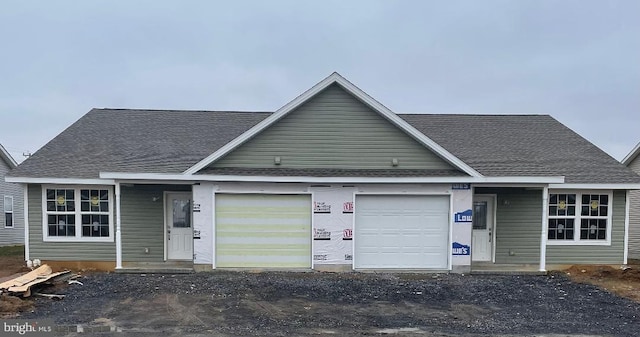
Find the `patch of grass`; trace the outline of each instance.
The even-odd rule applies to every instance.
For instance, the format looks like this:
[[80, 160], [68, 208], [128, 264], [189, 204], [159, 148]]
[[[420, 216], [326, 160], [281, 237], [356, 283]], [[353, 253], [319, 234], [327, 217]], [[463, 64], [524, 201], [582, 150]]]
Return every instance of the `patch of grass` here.
[[24, 245], [18, 245], [14, 246], [8, 246], [0, 247], [0, 256], [24, 256]]

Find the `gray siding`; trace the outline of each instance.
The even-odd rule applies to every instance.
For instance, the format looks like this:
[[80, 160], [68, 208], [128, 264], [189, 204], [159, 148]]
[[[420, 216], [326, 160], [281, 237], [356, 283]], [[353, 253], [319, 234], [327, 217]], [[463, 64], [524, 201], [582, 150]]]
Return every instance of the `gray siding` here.
[[511, 264], [534, 264], [539, 263], [540, 253], [540, 243], [542, 219], [542, 190], [527, 190], [519, 188], [476, 188], [475, 194], [497, 194], [496, 217], [496, 249], [495, 253], [496, 263]]
[[623, 264], [624, 239], [625, 201], [625, 191], [614, 191], [613, 198], [612, 229], [611, 242], [611, 246], [547, 246], [547, 264]]
[[[22, 184], [8, 183], [3, 179], [10, 168], [0, 157], [0, 246], [7, 245], [24, 244], [24, 188]], [[13, 228], [5, 228], [4, 196], [13, 196]]]
[[[123, 187], [121, 191], [121, 208], [123, 261], [136, 262], [164, 262], [164, 202], [163, 195], [165, 191], [191, 191], [191, 186], [149, 185], [136, 185], [132, 187]], [[149, 248], [149, 253], [145, 254], [145, 248]], [[159, 198], [156, 202], [152, 200]]]
[[[450, 165], [340, 87], [335, 84], [325, 89], [300, 107], [211, 166], [216, 168], [224, 167], [265, 168], [276, 167], [295, 168], [391, 169], [392, 158], [399, 159], [399, 169], [454, 169]], [[277, 156], [281, 157], [281, 165], [275, 167], [273, 159]]]
[[[630, 219], [629, 226], [629, 257], [635, 259], [640, 259], [640, 190], [630, 191]], [[630, 168], [637, 173], [640, 174], [640, 156], [637, 156], [629, 165]]]
[[37, 258], [44, 261], [48, 260], [57, 261], [115, 261], [115, 242], [43, 242], [43, 235], [42, 190], [41, 185], [34, 185], [32, 184], [28, 186], [29, 226], [29, 250], [31, 259]]

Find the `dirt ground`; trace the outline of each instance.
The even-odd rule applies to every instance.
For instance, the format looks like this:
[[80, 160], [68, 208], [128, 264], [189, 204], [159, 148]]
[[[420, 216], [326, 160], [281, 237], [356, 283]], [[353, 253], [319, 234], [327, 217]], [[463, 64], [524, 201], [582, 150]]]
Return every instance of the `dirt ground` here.
[[[23, 273], [30, 271], [26, 266], [24, 260], [24, 246], [0, 247], [0, 283], [13, 278]], [[21, 312], [28, 311], [33, 309], [33, 301], [29, 300], [24, 300], [17, 298], [8, 296], [0, 295], [0, 318], [16, 317]]]
[[26, 267], [24, 260], [24, 246], [11, 246], [9, 247], [0, 247], [0, 278], [4, 278], [12, 275], [18, 273], [23, 272], [31, 270]]
[[[35, 298], [35, 310], [21, 313], [21, 319], [52, 319], [61, 327], [69, 326], [75, 329], [79, 324], [84, 329], [107, 328], [99, 331], [121, 331], [128, 335], [202, 336], [299, 336], [326, 335], [355, 336], [372, 335], [485, 336], [637, 336], [640, 329], [640, 304], [612, 294], [592, 285], [573, 282], [562, 273], [544, 276], [526, 275], [395, 274], [385, 273], [340, 273], [246, 272], [217, 271], [206, 273], [172, 275], [95, 273], [82, 278], [83, 285], [73, 285], [57, 290], [67, 295], [64, 300], [56, 301], [44, 298]], [[122, 336], [116, 332], [105, 332], [100, 335]], [[68, 336], [84, 336], [74, 330]]]
[[620, 296], [625, 297], [640, 303], [640, 261], [634, 261], [634, 263], [629, 265], [626, 269], [603, 266], [576, 265], [564, 271], [571, 280], [575, 282], [584, 283], [595, 285]]
[[[66, 294], [64, 299], [0, 297], [0, 316], [4, 318], [39, 319], [52, 319], [65, 336], [121, 336], [125, 335], [192, 336], [307, 336], [330, 335], [348, 336], [415, 335], [440, 336], [637, 336], [640, 329], [640, 265], [631, 265], [627, 271], [608, 267], [580, 266], [545, 276], [517, 275], [402, 274], [380, 273], [333, 273], [239, 272], [221, 271], [181, 275], [90, 273], [80, 279], [83, 285], [75, 284], [47, 289], [47, 293]], [[26, 271], [21, 256], [0, 256], [0, 276]], [[85, 332], [78, 332], [79, 325]]]

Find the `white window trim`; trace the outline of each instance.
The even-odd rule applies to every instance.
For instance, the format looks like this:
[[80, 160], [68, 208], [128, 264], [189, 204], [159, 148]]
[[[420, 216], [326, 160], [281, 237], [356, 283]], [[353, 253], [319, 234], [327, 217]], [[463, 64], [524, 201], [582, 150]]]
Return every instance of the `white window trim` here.
[[[576, 214], [573, 218], [575, 219], [574, 226], [574, 240], [558, 240], [548, 239], [548, 220], [546, 226], [546, 244], [549, 246], [611, 246], [611, 236], [613, 224], [612, 218], [613, 212], [613, 190], [549, 190], [548, 197], [552, 194], [576, 194]], [[582, 194], [591, 194], [608, 195], [609, 201], [608, 207], [606, 240], [587, 240], [589, 239], [580, 240], [581, 221], [582, 217], [581, 213], [582, 199]], [[572, 217], [562, 216], [548, 216], [547, 219], [555, 219], [559, 218], [566, 219]], [[549, 204], [547, 204], [545, 211], [547, 215], [549, 211]]]
[[[113, 186], [95, 185], [42, 185], [41, 208], [42, 206], [42, 237], [44, 242], [114, 242], [114, 204], [115, 200], [114, 197]], [[74, 189], [77, 196], [78, 196], [75, 201], [75, 209], [74, 213], [76, 218], [75, 224], [76, 228], [76, 234], [74, 237], [50, 236], [48, 235], [47, 212], [47, 197], [46, 193], [47, 189]], [[81, 205], [80, 190], [82, 189], [105, 189], [108, 191], [109, 205], [109, 237], [82, 237]]]
[[[3, 208], [4, 224], [4, 228], [8, 229], [12, 229], [16, 227], [15, 224], [15, 214], [14, 207], [15, 205], [13, 196], [9, 195], [4, 195], [3, 198]], [[12, 224], [11, 226], [7, 226], [6, 219], [6, 214], [11, 212], [12, 216]], [[7, 211], [6, 208], [7, 203], [6, 202], [7, 200], [11, 200], [11, 211]]]

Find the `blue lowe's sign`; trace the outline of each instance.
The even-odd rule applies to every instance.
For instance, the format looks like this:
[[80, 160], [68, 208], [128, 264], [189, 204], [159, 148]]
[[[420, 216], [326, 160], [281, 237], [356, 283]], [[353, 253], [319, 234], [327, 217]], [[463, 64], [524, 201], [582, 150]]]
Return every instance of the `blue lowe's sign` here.
[[469, 209], [462, 212], [458, 212], [454, 214], [454, 221], [458, 223], [463, 222], [472, 222], [472, 211], [473, 210]]
[[464, 245], [457, 242], [453, 242], [452, 249], [452, 255], [470, 255], [470, 248], [468, 245]]

